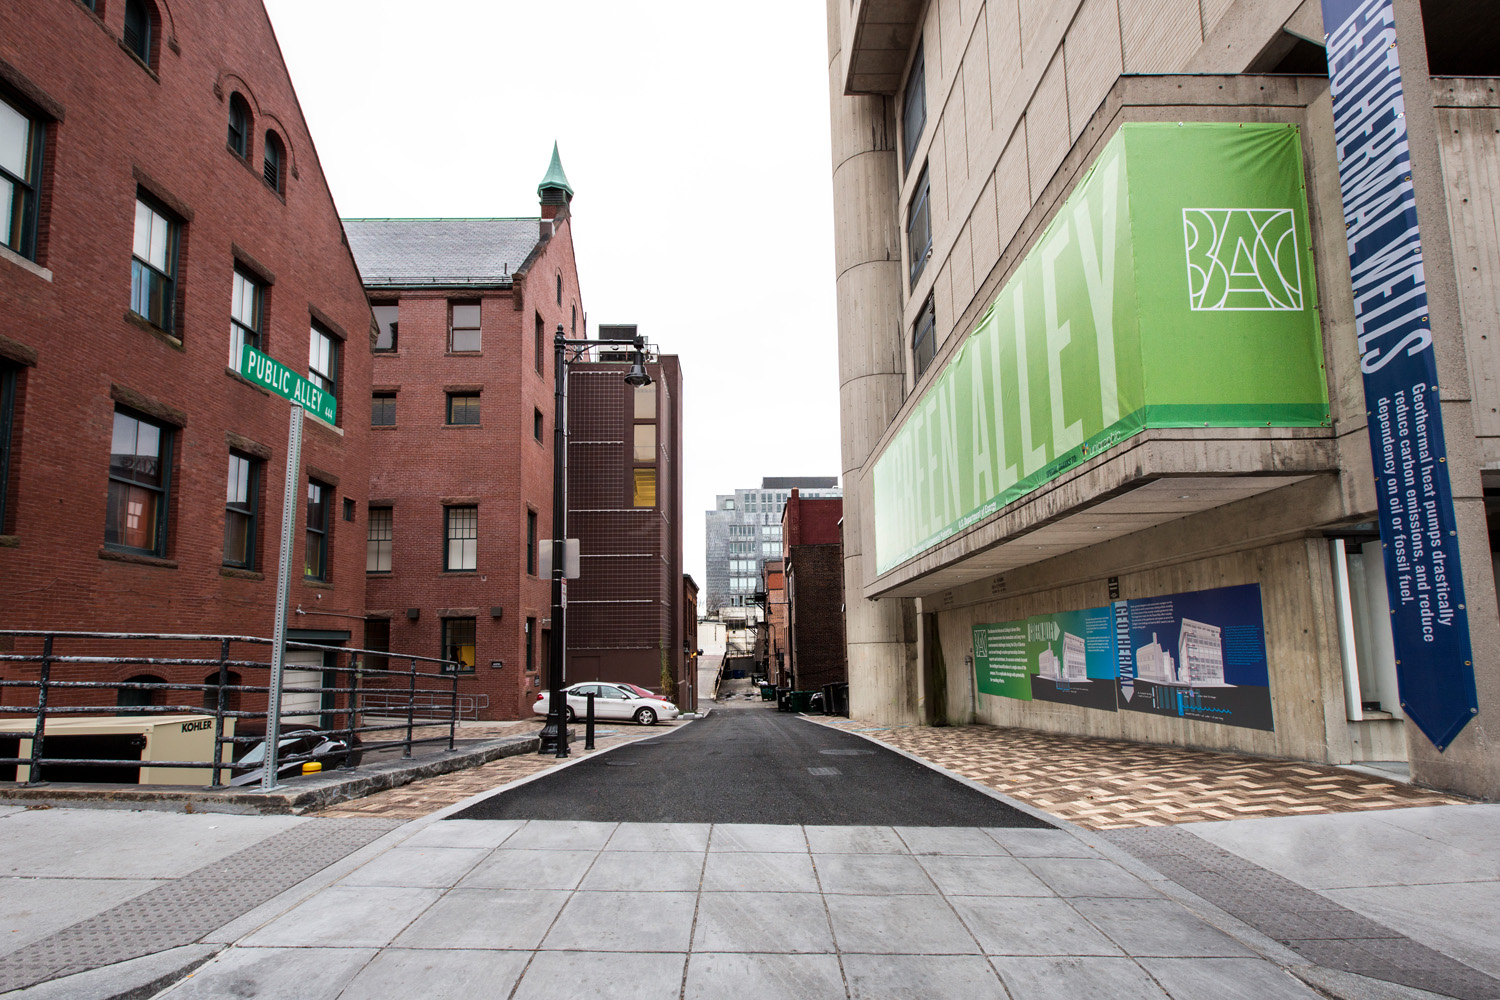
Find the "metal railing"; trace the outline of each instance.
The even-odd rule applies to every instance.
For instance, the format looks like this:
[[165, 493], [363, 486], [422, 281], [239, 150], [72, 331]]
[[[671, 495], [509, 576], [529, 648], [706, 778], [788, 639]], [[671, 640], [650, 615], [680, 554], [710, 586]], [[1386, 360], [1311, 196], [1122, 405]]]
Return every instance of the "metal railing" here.
[[[361, 694], [362, 713], [367, 717], [388, 717], [393, 714], [405, 714], [408, 696], [400, 692], [368, 690]], [[457, 716], [462, 721], [478, 721], [480, 710], [489, 708], [489, 694], [462, 694], [458, 695]], [[440, 711], [446, 719], [448, 709], [441, 704], [446, 698], [443, 692], [418, 692], [415, 698], [415, 707], [419, 718], [424, 709]]]
[[[250, 636], [18, 630], [0, 630], [0, 666], [8, 667], [0, 681], [0, 738], [18, 739], [15, 756], [0, 756], [0, 766], [28, 767], [27, 785], [42, 784], [46, 767], [212, 769], [210, 785], [217, 788], [250, 745], [264, 741], [264, 734], [225, 733], [225, 720], [234, 720], [233, 730], [269, 718], [272, 639]], [[296, 727], [297, 737], [322, 737], [344, 745], [339, 764], [354, 768], [365, 753], [400, 747], [408, 759], [415, 745], [445, 741], [453, 751], [460, 704], [456, 661], [377, 650], [287, 641], [286, 650], [322, 652], [322, 664], [291, 664], [292, 669], [322, 672], [320, 684], [281, 685], [281, 716], [318, 716], [318, 727]], [[96, 716], [181, 715], [213, 716], [212, 760], [155, 760], [49, 756], [46, 752], [48, 719]], [[155, 668], [167, 673], [206, 669], [213, 672], [200, 683], [152, 678], [101, 679], [100, 675], [128, 667]], [[212, 655], [142, 655], [138, 650], [160, 650], [163, 643], [210, 647]], [[379, 717], [395, 721], [366, 724], [362, 700], [379, 695]], [[286, 695], [317, 695], [318, 707], [287, 709]], [[313, 760], [318, 754], [311, 752], [280, 755], [276, 769]], [[447, 722], [447, 736], [415, 736], [415, 728]], [[35, 692], [35, 704], [12, 704], [11, 689]], [[177, 692], [200, 692], [197, 705], [154, 702], [184, 697]], [[399, 738], [366, 740], [365, 734], [392, 734], [405, 731]], [[266, 683], [244, 683], [248, 675], [264, 671]], [[20, 741], [31, 740], [30, 754], [20, 757]], [[114, 705], [98, 702], [104, 692], [114, 692]], [[418, 707], [431, 716], [418, 721]], [[406, 669], [390, 669], [394, 663], [407, 664]], [[252, 646], [250, 655], [235, 646]], [[292, 734], [283, 730], [281, 743]], [[251, 658], [261, 650], [265, 659]]]

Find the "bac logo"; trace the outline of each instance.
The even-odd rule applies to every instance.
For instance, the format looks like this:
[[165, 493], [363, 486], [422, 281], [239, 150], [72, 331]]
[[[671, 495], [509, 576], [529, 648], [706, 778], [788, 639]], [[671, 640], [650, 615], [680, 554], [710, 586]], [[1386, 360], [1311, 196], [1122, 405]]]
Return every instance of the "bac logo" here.
[[1190, 309], [1197, 311], [1303, 311], [1304, 300], [1294, 215], [1290, 209], [1222, 209], [1184, 208], [1183, 217]]
[[980, 631], [975, 634], [974, 643], [974, 652], [976, 657], [987, 657], [987, 636], [984, 631]]

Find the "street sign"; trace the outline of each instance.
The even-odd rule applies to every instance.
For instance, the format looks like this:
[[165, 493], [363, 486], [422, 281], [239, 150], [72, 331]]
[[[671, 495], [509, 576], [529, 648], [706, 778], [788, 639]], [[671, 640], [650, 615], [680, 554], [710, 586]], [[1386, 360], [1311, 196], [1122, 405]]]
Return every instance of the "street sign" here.
[[335, 423], [337, 401], [333, 394], [326, 391], [278, 361], [247, 344], [244, 348], [240, 364], [240, 374], [248, 380], [300, 405], [303, 409], [329, 424]]

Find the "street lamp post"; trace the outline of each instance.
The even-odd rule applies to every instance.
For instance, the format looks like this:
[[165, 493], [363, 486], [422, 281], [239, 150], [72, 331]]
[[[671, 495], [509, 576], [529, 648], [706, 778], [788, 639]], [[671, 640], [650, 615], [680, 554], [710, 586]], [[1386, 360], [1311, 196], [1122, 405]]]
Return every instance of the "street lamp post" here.
[[633, 348], [631, 367], [624, 381], [633, 388], [648, 385], [652, 381], [644, 366], [645, 343], [642, 335], [629, 339], [567, 339], [563, 324], [558, 324], [554, 338], [555, 382], [553, 504], [551, 554], [551, 608], [548, 674], [549, 703], [546, 723], [540, 735], [539, 753], [554, 752], [559, 759], [569, 756], [566, 723], [566, 699], [563, 692], [566, 625], [565, 574], [567, 463], [567, 365], [593, 346], [620, 346]]

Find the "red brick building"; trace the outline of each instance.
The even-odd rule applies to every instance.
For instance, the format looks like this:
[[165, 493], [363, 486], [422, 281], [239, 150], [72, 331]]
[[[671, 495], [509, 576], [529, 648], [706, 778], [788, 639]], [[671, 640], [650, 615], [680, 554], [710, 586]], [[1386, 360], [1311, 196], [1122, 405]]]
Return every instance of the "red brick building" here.
[[[13, 0], [0, 6], [0, 388], [0, 627], [271, 634], [290, 404], [242, 380], [234, 369], [239, 344], [249, 342], [338, 395], [337, 426], [306, 419], [299, 484], [298, 576], [290, 597], [301, 636], [358, 644], [365, 605], [364, 541], [369, 437], [362, 398], [370, 380], [371, 312], [266, 13], [259, 3], [228, 5], [140, 0]], [[203, 681], [202, 667], [162, 668], [172, 681]], [[100, 669], [112, 681], [137, 671], [124, 666]]]
[[767, 652], [767, 679], [774, 687], [790, 686], [790, 673], [789, 620], [783, 559], [768, 559], [764, 562], [762, 572], [762, 589], [766, 596]]
[[[568, 533], [579, 540], [582, 574], [569, 585], [565, 672], [569, 683], [589, 680], [624, 681], [658, 691], [687, 710], [689, 658], [683, 611], [682, 482], [681, 450], [682, 374], [676, 355], [659, 355], [646, 365], [653, 384], [635, 389], [624, 382], [626, 354], [616, 354], [618, 360], [575, 363], [570, 366], [568, 393], [569, 446]], [[602, 338], [634, 338], [637, 328], [602, 326], [597, 333]]]
[[789, 683], [794, 690], [817, 690], [828, 684], [847, 681], [847, 662], [844, 643], [843, 557], [841, 536], [842, 498], [802, 498], [794, 488], [783, 511], [783, 569], [786, 587]]
[[481, 718], [515, 718], [527, 714], [548, 662], [550, 587], [537, 573], [538, 541], [552, 537], [553, 336], [559, 323], [582, 337], [585, 325], [574, 259], [569, 203], [573, 194], [554, 149], [552, 165], [540, 186], [540, 216], [520, 219], [345, 219], [378, 325], [368, 400], [349, 416], [370, 426], [369, 531], [365, 544], [370, 641], [389, 648], [454, 659], [467, 665], [459, 684], [468, 709]]

